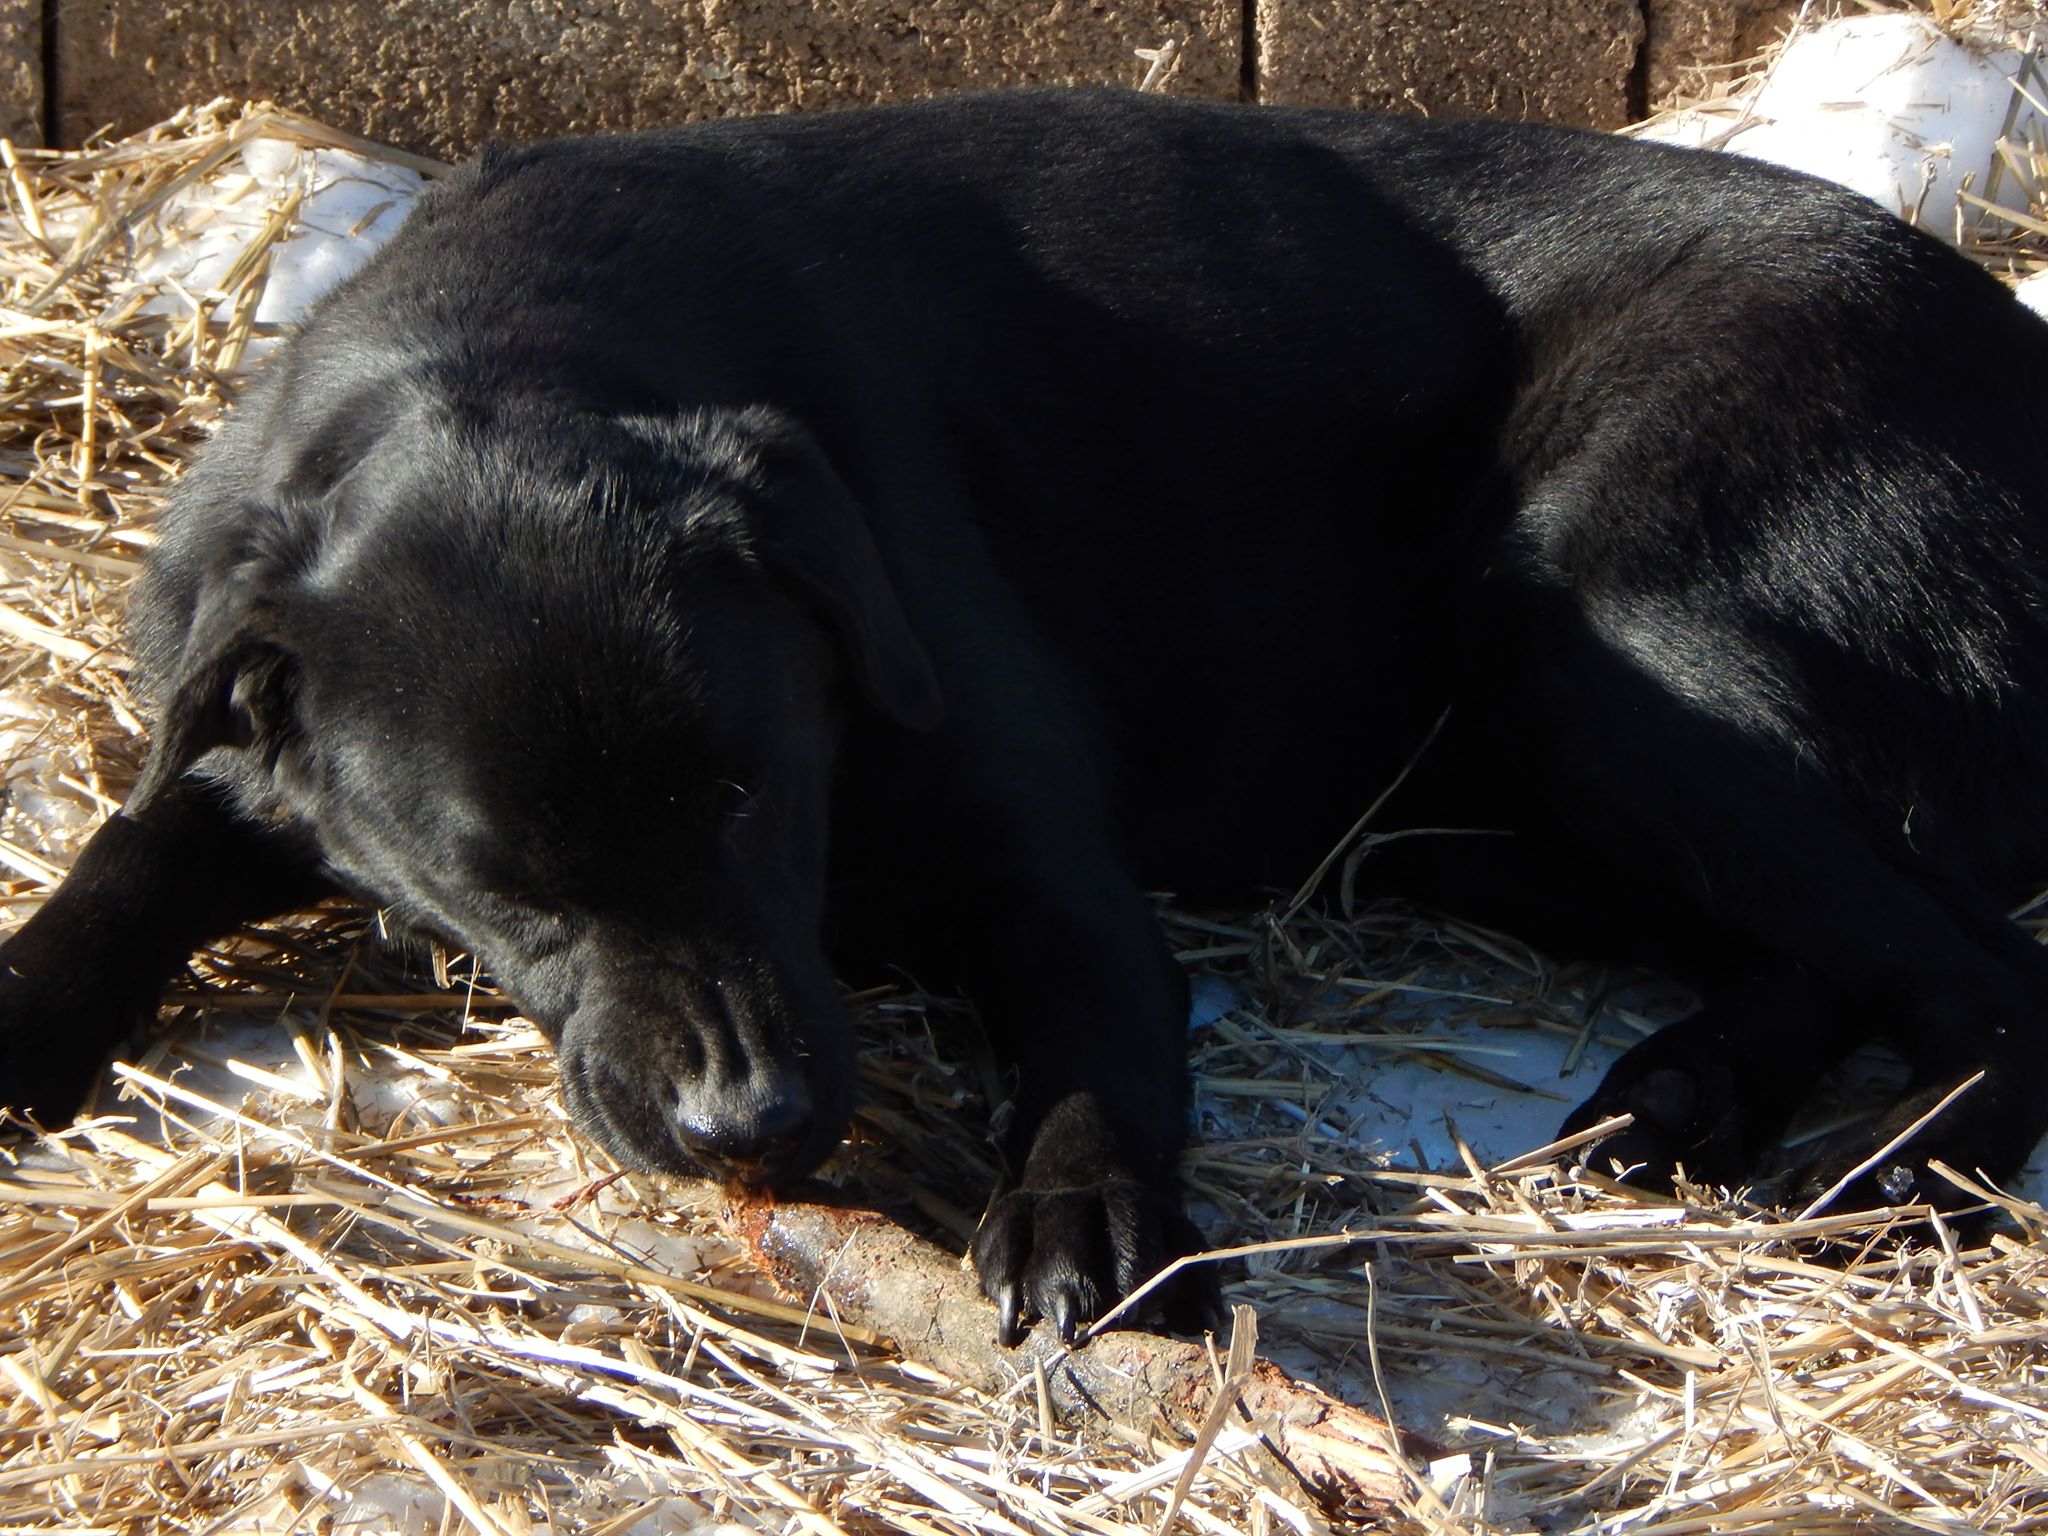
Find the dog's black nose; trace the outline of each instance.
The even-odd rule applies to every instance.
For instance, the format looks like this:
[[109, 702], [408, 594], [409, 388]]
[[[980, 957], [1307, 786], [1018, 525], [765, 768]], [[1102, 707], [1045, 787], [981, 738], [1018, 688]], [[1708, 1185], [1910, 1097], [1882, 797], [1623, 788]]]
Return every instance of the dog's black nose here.
[[799, 1165], [812, 1140], [816, 1117], [810, 1094], [800, 1079], [770, 1084], [750, 1083], [743, 1088], [711, 1093], [701, 1084], [685, 1087], [679, 1094], [675, 1123], [678, 1140], [692, 1156], [721, 1175], [751, 1185], [769, 1184], [781, 1177], [808, 1171]]

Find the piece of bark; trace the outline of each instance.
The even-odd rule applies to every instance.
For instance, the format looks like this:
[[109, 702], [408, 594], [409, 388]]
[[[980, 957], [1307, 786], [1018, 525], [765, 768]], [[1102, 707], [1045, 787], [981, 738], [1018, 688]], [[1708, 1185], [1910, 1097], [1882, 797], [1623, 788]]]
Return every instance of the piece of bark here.
[[[1064, 1415], [1092, 1414], [1147, 1435], [1164, 1430], [1186, 1440], [1200, 1423], [1217, 1388], [1210, 1355], [1201, 1345], [1143, 1332], [1112, 1330], [1069, 1352], [1044, 1321], [1014, 1350], [997, 1344], [997, 1315], [962, 1262], [874, 1211], [763, 1196], [734, 1201], [725, 1208], [724, 1225], [777, 1285], [793, 1297], [826, 1301], [832, 1314], [888, 1338], [905, 1357], [985, 1393], [998, 1393], [1031, 1376], [1036, 1361], [1044, 1361], [1052, 1405]], [[1328, 1505], [1355, 1513], [1398, 1507], [1412, 1484], [1408, 1468], [1442, 1454], [1439, 1448], [1295, 1379], [1261, 1359], [1242, 1389], [1240, 1409], [1277, 1459]]]

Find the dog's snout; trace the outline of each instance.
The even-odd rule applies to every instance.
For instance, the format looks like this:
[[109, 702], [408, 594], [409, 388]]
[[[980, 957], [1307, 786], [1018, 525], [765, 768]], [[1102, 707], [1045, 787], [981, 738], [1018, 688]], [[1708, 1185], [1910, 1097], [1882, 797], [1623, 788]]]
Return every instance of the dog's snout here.
[[800, 1078], [792, 1076], [773, 1082], [750, 1081], [742, 1086], [724, 1087], [699, 1081], [678, 1086], [674, 1124], [678, 1139], [692, 1155], [723, 1174], [748, 1184], [766, 1184], [790, 1172], [800, 1172], [813, 1138], [817, 1117], [810, 1093]]
[[698, 1172], [752, 1186], [770, 1186], [800, 1178], [828, 1155], [847, 1122], [854, 1078], [851, 1042], [823, 964], [780, 967], [655, 965], [638, 956], [598, 953], [587, 962], [582, 1006], [564, 1028], [560, 1050], [564, 1095], [577, 1122], [629, 1167], [679, 1173]]

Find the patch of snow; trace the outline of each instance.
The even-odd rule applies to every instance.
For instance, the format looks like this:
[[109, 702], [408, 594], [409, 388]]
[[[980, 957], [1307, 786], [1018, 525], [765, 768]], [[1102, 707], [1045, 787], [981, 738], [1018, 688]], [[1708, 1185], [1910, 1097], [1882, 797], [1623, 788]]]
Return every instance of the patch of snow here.
[[2023, 1171], [2009, 1183], [2007, 1192], [2048, 1210], [2048, 1138], [2044, 1138]]
[[[1418, 1032], [1363, 1033], [1307, 1048], [1343, 1087], [1316, 1105], [1316, 1133], [1357, 1146], [1363, 1156], [1379, 1150], [1400, 1167], [1415, 1164], [1418, 1152], [1425, 1168], [1463, 1171], [1455, 1137], [1461, 1137], [1483, 1164], [1499, 1163], [1553, 1141], [1565, 1116], [1594, 1089], [1620, 1053], [1610, 1012], [1581, 1048], [1571, 1037], [1522, 1025], [1490, 1024], [1470, 1019], [1437, 1019]], [[1196, 977], [1189, 1029], [1198, 1031], [1244, 1004], [1242, 992], [1223, 978]], [[1198, 1097], [1199, 1134], [1237, 1135], [1245, 1101]], [[1265, 1099], [1259, 1103], [1307, 1127], [1311, 1109], [1288, 1101]], [[1456, 1070], [1461, 1061], [1502, 1081], [1484, 1081]], [[1423, 1013], [1451, 1013], [1450, 1003]]]
[[[311, 147], [286, 138], [257, 137], [244, 146], [234, 167], [170, 198], [157, 221], [165, 236], [142, 264], [140, 277], [164, 284], [167, 291], [144, 307], [149, 312], [190, 313], [190, 296], [214, 293], [292, 199], [298, 199], [290, 227], [270, 247], [268, 273], [253, 317], [259, 327], [287, 327], [303, 320], [316, 301], [357, 270], [397, 231], [424, 188], [424, 179], [416, 171], [343, 150]], [[280, 343], [281, 336], [257, 334], [242, 354], [245, 369]]]
[[1693, 147], [1720, 148], [1838, 182], [1946, 238], [1977, 227], [1986, 215], [1962, 193], [2024, 212], [2028, 190], [1997, 150], [2000, 139], [2032, 143], [2043, 133], [2038, 103], [2048, 98], [2032, 40], [2019, 47], [2004, 37], [1957, 37], [1921, 14], [1890, 13], [1833, 18], [1794, 33], [1765, 73], [1738, 87], [1727, 100], [1666, 115], [1636, 131], [1641, 138]]
[[1236, 985], [1224, 978], [1208, 974], [1200, 974], [1190, 980], [1191, 1005], [1188, 1027], [1191, 1033], [1202, 1030], [1243, 1005], [1245, 997]]
[[[1390, 1042], [1390, 1050], [1368, 1052], [1369, 1070], [1360, 1076], [1358, 1092], [1338, 1101], [1334, 1109], [1359, 1127], [1362, 1145], [1379, 1144], [1404, 1166], [1417, 1148], [1429, 1168], [1462, 1169], [1456, 1138], [1461, 1137], [1481, 1163], [1492, 1166], [1554, 1140], [1565, 1116], [1596, 1087], [1621, 1051], [1596, 1039], [1588, 1042], [1574, 1065], [1570, 1060], [1575, 1042], [1566, 1036], [1522, 1027], [1503, 1027], [1469, 1022], [1432, 1028], [1423, 1050], [1408, 1042]], [[1460, 1076], [1449, 1064], [1461, 1060], [1522, 1085], [1519, 1090]]]
[[449, 1513], [447, 1497], [423, 1479], [380, 1472], [347, 1487], [337, 1488], [332, 1496], [340, 1506], [333, 1514], [330, 1529], [340, 1536], [432, 1536], [445, 1529]]
[[[1420, 1033], [1360, 1034], [1312, 1048], [1319, 1064], [1340, 1086], [1309, 1105], [1274, 1099], [1251, 1101], [1197, 1091], [1195, 1137], [1220, 1142], [1252, 1134], [1251, 1117], [1264, 1110], [1288, 1117], [1317, 1136], [1355, 1146], [1362, 1160], [1376, 1155], [1397, 1167], [1461, 1173], [1460, 1137], [1484, 1167], [1514, 1159], [1556, 1139], [1565, 1116], [1591, 1094], [1626, 1047], [1625, 1037], [1675, 1017], [1667, 1000], [1623, 990], [1583, 1041], [1524, 1023], [1449, 1016], [1449, 1005], [1423, 1007]], [[1244, 1007], [1248, 999], [1233, 982], [1207, 975], [1195, 978], [1189, 1025], [1191, 1034]], [[1880, 1047], [1844, 1070], [1850, 1096], [1868, 1100], [1901, 1083], [1906, 1066]], [[2007, 1192], [2048, 1209], [2048, 1138], [2044, 1138], [2025, 1169], [2005, 1186]], [[1457, 1069], [1460, 1061], [1501, 1081], [1482, 1081]], [[1638, 1218], [1647, 1225], [1664, 1219], [1664, 1213], [1648, 1209]], [[1614, 1213], [1601, 1213], [1601, 1225], [1617, 1225]]]

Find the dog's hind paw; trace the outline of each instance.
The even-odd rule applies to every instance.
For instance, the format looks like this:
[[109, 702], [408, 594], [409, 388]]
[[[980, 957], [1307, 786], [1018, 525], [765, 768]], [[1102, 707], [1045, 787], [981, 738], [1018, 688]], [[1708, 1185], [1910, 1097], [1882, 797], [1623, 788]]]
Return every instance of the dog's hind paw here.
[[1567, 1117], [1558, 1134], [1569, 1137], [1615, 1115], [1630, 1115], [1632, 1124], [1592, 1145], [1584, 1155], [1588, 1167], [1622, 1171], [1631, 1184], [1644, 1188], [1670, 1188], [1680, 1167], [1693, 1182], [1733, 1185], [1745, 1180], [1756, 1152], [1757, 1136], [1738, 1072], [1738, 1064], [1701, 1016], [1677, 1022], [1635, 1047], [1615, 1062], [1595, 1092]]
[[1954, 1093], [1954, 1085], [1924, 1086], [1872, 1121], [1828, 1136], [1811, 1145], [1783, 1179], [1788, 1204], [1800, 1209], [1817, 1207], [1836, 1212], [1866, 1211], [1923, 1204], [1950, 1217], [1982, 1208], [1976, 1197], [1935, 1170], [1933, 1164], [1940, 1163], [1967, 1177], [1980, 1174], [1996, 1179], [2010, 1173], [2024, 1158], [2024, 1151], [2000, 1144], [2000, 1117]]
[[[1135, 1180], [1116, 1179], [1088, 1185], [1044, 1190], [1019, 1187], [997, 1197], [986, 1214], [971, 1249], [984, 1294], [999, 1307], [999, 1339], [1006, 1348], [1021, 1342], [1035, 1318], [1049, 1319], [1064, 1343], [1073, 1344], [1085, 1327], [1174, 1258], [1200, 1247], [1200, 1236], [1174, 1199]], [[1183, 1271], [1158, 1292], [1143, 1316], [1159, 1315], [1174, 1331], [1193, 1331], [1216, 1324], [1223, 1310], [1212, 1265], [1197, 1265]]]

